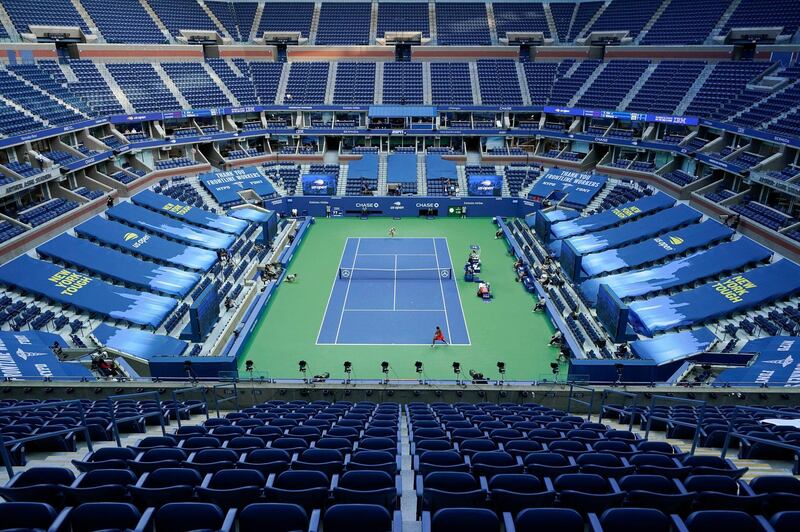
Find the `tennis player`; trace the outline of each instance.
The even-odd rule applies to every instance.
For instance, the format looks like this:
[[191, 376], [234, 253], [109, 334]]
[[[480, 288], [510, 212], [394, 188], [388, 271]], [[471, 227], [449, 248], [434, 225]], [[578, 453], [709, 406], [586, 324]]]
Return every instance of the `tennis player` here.
[[432, 348], [436, 342], [440, 341], [446, 345], [448, 345], [448, 343], [445, 338], [442, 331], [439, 326], [437, 326], [435, 332], [431, 345]]
[[395, 237], [397, 231], [395, 227], [391, 227], [388, 232], [389, 236], [393, 238], [394, 237]]

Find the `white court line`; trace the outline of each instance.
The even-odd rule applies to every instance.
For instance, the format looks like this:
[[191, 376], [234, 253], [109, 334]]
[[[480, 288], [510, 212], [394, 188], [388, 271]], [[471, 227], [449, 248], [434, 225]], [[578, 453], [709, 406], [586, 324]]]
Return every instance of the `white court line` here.
[[[453, 281], [459, 302], [459, 305], [461, 309], [462, 319], [465, 329], [467, 336], [467, 345], [471, 345], [471, 339], [468, 326], [466, 317], [457, 281], [451, 277]], [[452, 268], [452, 259], [453, 255], [450, 251], [448, 238], [444, 238], [447, 250], [450, 257]]]
[[[351, 284], [351, 279], [347, 279], [347, 285], [345, 295], [341, 310], [339, 323], [337, 327], [336, 337], [334, 343], [338, 343], [338, 339], [342, 322], [343, 321], [344, 311], [346, 308], [347, 300]], [[354, 255], [352, 264], [351, 269], [354, 268], [357, 260], [359, 247], [360, 247], [361, 239], [359, 238], [357, 242], [356, 249]]]
[[360, 256], [418, 256], [435, 256], [431, 253], [360, 253]]
[[397, 309], [396, 308], [396, 304], [397, 282], [397, 263], [398, 261], [396, 253], [394, 256], [394, 267], [393, 294], [393, 310]]
[[[448, 314], [447, 310], [446, 299], [444, 293], [444, 289], [443, 282], [440, 275], [439, 277], [440, 293], [442, 298], [443, 308], [444, 309], [447, 334], [448, 341], [452, 341]], [[436, 246], [436, 237], [432, 238], [436, 260], [436, 267], [439, 271], [439, 263], [438, 252]], [[451, 260], [451, 272], [452, 270], [452, 258]], [[449, 249], [448, 252], [449, 255]]]
[[362, 309], [357, 308], [353, 309], [345, 309], [345, 312], [444, 312], [444, 310], [440, 308], [441, 309]]
[[350, 238], [348, 237], [344, 247], [343, 247], [342, 252], [334, 276], [334, 280], [331, 285], [331, 288], [326, 305], [325, 310], [322, 321], [319, 328], [317, 338], [317, 343], [319, 346], [319, 340], [321, 333], [321, 331], [326, 321], [328, 311], [330, 307], [330, 302], [334, 291], [336, 287], [337, 282], [339, 275], [339, 270], [341, 266], [343, 258], [349, 242]]

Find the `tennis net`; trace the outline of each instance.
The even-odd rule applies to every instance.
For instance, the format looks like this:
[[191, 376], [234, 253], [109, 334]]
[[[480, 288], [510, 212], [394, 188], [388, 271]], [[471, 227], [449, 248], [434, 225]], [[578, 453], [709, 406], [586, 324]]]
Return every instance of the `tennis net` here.
[[452, 268], [431, 268], [409, 269], [391, 269], [355, 268], [339, 268], [339, 278], [351, 280], [431, 280], [448, 279], [452, 278]]

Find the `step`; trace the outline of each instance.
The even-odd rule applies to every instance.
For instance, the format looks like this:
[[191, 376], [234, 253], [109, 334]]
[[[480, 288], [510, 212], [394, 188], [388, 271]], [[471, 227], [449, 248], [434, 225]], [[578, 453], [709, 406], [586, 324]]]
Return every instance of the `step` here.
[[597, 79], [608, 64], [607, 62], [603, 62], [597, 67], [593, 73], [589, 76], [581, 87], [568, 103], [568, 107], [574, 107], [576, 104], [594, 82]]
[[469, 62], [469, 70], [473, 96], [473, 100], [475, 105], [482, 105], [482, 99], [481, 95], [479, 77], [476, 62]]
[[260, 2], [256, 5], [258, 6], [253, 20], [253, 23], [249, 37], [249, 41], [253, 41], [259, 37], [258, 32], [262, 16], [263, 16], [265, 3]]
[[238, 107], [242, 105], [240, 103], [233, 93], [229, 90], [227, 86], [216, 73], [207, 62], [203, 62], [202, 65], [207, 74], [228, 99], [229, 99], [234, 107]]
[[104, 63], [100, 62], [96, 62], [95, 65], [97, 69], [113, 94], [120, 103], [127, 113], [134, 113], [137, 112], [124, 92], [110, 73]]
[[147, 13], [149, 14], [153, 21], [168, 41], [169, 42], [174, 44], [175, 40], [170, 32], [146, 0], [138, 0]]
[[216, 25], [218, 30], [225, 36], [231, 38], [232, 42], [236, 40], [227, 30], [220, 20], [216, 16], [210, 8], [206, 4], [204, 0], [197, 0], [200, 6], [206, 14], [212, 21]]
[[430, 62], [427, 61], [422, 63], [423, 85], [423, 103], [427, 105], [432, 105], [432, 92], [431, 71]]
[[20, 36], [9, 16], [3, 4], [0, 2], [0, 22], [12, 40], [17, 41], [21, 40]]
[[167, 88], [173, 95], [181, 106], [182, 109], [191, 109], [191, 106], [170, 77], [159, 63], [152, 63], [153, 68]]
[[326, 87], [326, 91], [324, 99], [325, 104], [332, 104], [334, 96], [335, 90], [336, 79], [338, 67], [338, 62], [330, 62], [328, 70], [328, 75]]
[[70, 0], [73, 6], [81, 17], [84, 22], [89, 29], [90, 33], [97, 37], [97, 42], [102, 43], [106, 42], [104, 37], [99, 30], [89, 14], [79, 0]]
[[639, 44], [648, 32], [663, 13], [667, 9], [670, 4], [672, 0], [664, 0], [659, 7], [655, 12], [651, 18], [645, 25], [642, 29], [637, 36], [635, 40], [635, 44]]
[[316, 1], [312, 17], [312, 20], [309, 32], [309, 40], [308, 44], [312, 46], [315, 42], [318, 29], [321, 9], [322, 3]]
[[719, 20], [709, 36], [706, 40], [705, 44], [715, 44], [714, 37], [719, 36], [722, 29], [731, 17], [738, 7], [742, 0], [733, 0], [730, 4], [727, 10], [723, 14]]

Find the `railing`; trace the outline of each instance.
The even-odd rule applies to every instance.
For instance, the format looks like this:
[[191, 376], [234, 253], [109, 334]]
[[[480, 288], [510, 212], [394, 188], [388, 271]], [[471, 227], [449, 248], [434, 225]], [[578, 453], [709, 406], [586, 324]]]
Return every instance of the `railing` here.
[[0, 409], [0, 415], [7, 412], [20, 412], [40, 409], [45, 407], [48, 408], [72, 405], [78, 405], [81, 421], [79, 426], [57, 431], [0, 441], [0, 454], [9, 476], [10, 477], [14, 475], [11, 455], [8, 448], [12, 447], [17, 444], [40, 440], [49, 439], [57, 436], [82, 432], [84, 436], [89, 451], [93, 451], [93, 447], [88, 427], [86, 421], [84, 406], [80, 400], [68, 400], [63, 401], [11, 407]]
[[[770, 440], [755, 436], [739, 432], [736, 428], [735, 423], [740, 412], [748, 412], [774, 414], [776, 418], [787, 418], [791, 419], [792, 414], [778, 410], [766, 408], [743, 406], [736, 406], [730, 418], [728, 429], [721, 453], [721, 457], [725, 458], [729, 448], [732, 438], [736, 438], [749, 443], [753, 442], [766, 444], [772, 446], [791, 450], [795, 453], [800, 453], [800, 444], [790, 444], [785, 442]], [[794, 418], [800, 417], [800, 414], [795, 413]], [[795, 474], [799, 473], [795, 470]]]
[[[613, 389], [607, 389], [602, 390], [601, 394], [600, 413], [599, 411], [598, 423], [602, 423], [603, 416], [605, 411], [616, 412], [618, 415], [626, 413], [626, 408], [630, 408], [635, 414], [636, 403], [638, 402], [639, 394]], [[623, 407], [617, 407], [613, 405], [607, 405], [605, 402], [609, 395], [617, 395], [632, 400], [630, 405], [625, 406], [623, 401]], [[635, 415], [631, 415], [628, 427], [629, 432], [633, 430], [633, 422]]]
[[[236, 381], [220, 384], [214, 386], [213, 391], [214, 407], [219, 418], [220, 414], [220, 404], [229, 402], [233, 402], [235, 405], [235, 410], [240, 410], [238, 389]], [[218, 394], [218, 390], [223, 390], [223, 394], [226, 389], [232, 389], [232, 394], [228, 397], [224, 397], [220, 398]]]
[[[143, 420], [148, 418], [157, 417], [160, 423], [162, 434], [166, 435], [165, 421], [161, 401], [158, 392], [146, 392], [108, 396], [108, 401], [111, 413], [113, 434], [118, 447], [122, 446], [118, 424], [126, 422]], [[131, 400], [143, 397], [149, 397], [154, 399], [158, 407], [157, 411], [141, 413], [137, 413], [137, 415], [118, 418], [115, 411], [115, 402], [122, 400]]]
[[[699, 441], [700, 431], [705, 414], [707, 405], [706, 401], [692, 399], [688, 399], [659, 395], [653, 395], [650, 406], [650, 411], [647, 416], [647, 422], [645, 435], [645, 439], [649, 438], [652, 422], [654, 420], [667, 422], [679, 426], [694, 428], [694, 435], [690, 454], [694, 454]], [[690, 404], [701, 407], [700, 414], [695, 423], [679, 421], [666, 417], [658, 416], [652, 413], [658, 399], [667, 402], [673, 402], [686, 404]]]
[[[181, 414], [185, 412], [188, 414], [197, 407], [197, 404], [186, 406], [183, 401], [178, 401], [178, 395], [183, 396], [199, 392], [201, 399], [201, 404], [207, 419], [209, 419], [207, 395], [205, 387], [201, 386], [196, 387], [189, 387], [177, 389], [172, 391], [172, 397], [175, 404], [170, 409], [170, 411], [174, 412], [179, 429], [181, 426]], [[176, 406], [179, 404], [184, 406]]]
[[[572, 404], [576, 403], [587, 407], [587, 415], [586, 417], [587, 421], [591, 421], [591, 416], [593, 412], [595, 388], [593, 388], [573, 383], [570, 383], [569, 393], [566, 412], [572, 413]], [[579, 396], [575, 391], [576, 389], [586, 391], [584, 392], [589, 392], [589, 402], [577, 397]], [[583, 397], [582, 393], [579, 397]]]

